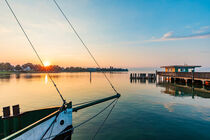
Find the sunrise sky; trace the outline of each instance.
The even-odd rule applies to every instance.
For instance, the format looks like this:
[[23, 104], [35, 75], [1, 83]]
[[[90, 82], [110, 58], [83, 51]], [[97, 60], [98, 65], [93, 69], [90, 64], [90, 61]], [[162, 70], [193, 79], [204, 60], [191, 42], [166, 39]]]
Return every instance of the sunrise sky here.
[[[210, 57], [210, 1], [206, 0], [70, 0], [66, 1], [62, 0], [56, 0], [60, 5], [71, 21], [80, 35], [86, 43], [100, 64], [104, 67], [110, 66], [119, 67], [159, 67], [160, 65], [177, 64], [199, 64], [205, 67], [210, 67]], [[8, 0], [43, 60], [47, 61], [51, 64], [57, 64], [63, 66], [71, 66], [94, 67], [95, 65], [86, 51], [68, 25], [61, 14], [56, 7], [52, 0], [36, 0], [32, 1], [24, 0]], [[27, 62], [38, 63], [39, 62], [13, 17], [4, 0], [0, 0], [0, 62], [10, 62], [13, 64], [22, 64]]]

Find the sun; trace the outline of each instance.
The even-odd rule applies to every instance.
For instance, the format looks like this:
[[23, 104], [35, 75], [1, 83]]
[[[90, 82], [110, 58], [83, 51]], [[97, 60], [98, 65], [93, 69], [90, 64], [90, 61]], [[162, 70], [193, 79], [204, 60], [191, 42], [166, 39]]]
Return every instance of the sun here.
[[50, 62], [49, 61], [45, 61], [44, 64], [45, 68], [46, 67], [50, 65]]

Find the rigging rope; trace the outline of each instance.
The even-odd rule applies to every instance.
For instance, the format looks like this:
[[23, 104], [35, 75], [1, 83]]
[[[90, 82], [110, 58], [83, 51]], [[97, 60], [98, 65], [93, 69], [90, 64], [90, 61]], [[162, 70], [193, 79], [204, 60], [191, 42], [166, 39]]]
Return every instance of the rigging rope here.
[[57, 0], [53, 0], [55, 4], [66, 20], [67, 21], [71, 28], [74, 32], [78, 38], [85, 48], [91, 57], [94, 61], [95, 63], [103, 74], [109, 83], [111, 87], [115, 92], [115, 93], [119, 93], [117, 91], [110, 80], [107, 76], [104, 71], [102, 71], [101, 67], [98, 62], [97, 62], [95, 58], [88, 47], [87, 46], [79, 35], [76, 30], [72, 24], [63, 11], [56, 1]]
[[[51, 128], [50, 136], [54, 127], [54, 125], [56, 121], [56, 120], [58, 117], [60, 113], [59, 113], [55, 116], [55, 117], [53, 121], [49, 126], [45, 132], [42, 136], [40, 140], [43, 140], [44, 137]], [[59, 112], [62, 110], [64, 106], [62, 106], [59, 108]]]
[[114, 103], [116, 104], [116, 103], [118, 99], [117, 97], [116, 99], [115, 99], [109, 104], [104, 108], [96, 114], [88, 119], [79, 124], [74, 127], [62, 132], [57, 135], [53, 135], [49, 137], [42, 139], [45, 140], [52, 138], [56, 136], [61, 135], [75, 129], [76, 128], [77, 128], [85, 124], [99, 115], [103, 112]]
[[[110, 80], [107, 76], [104, 71], [102, 71], [101, 67], [92, 54], [87, 46], [81, 38], [73, 26], [64, 13], [60, 7], [57, 3], [56, 0], [53, 0], [56, 5], [60, 11], [63, 15], [66, 20], [69, 24], [70, 26], [73, 30], [76, 35], [88, 52], [89, 54], [96, 64], [107, 80], [114, 91], [118, 94], [117, 90], [115, 88]], [[115, 102], [115, 103], [111, 109], [107, 116], [99, 128], [96, 132], [96, 133], [93, 138], [94, 139], [96, 135], [97, 135], [100, 130], [111, 113], [113, 109], [116, 104], [118, 99], [116, 99], [109, 104], [109, 105], [104, 108], [99, 112], [87, 120], [86, 120], [73, 128], [70, 129], [59, 134], [60, 135], [80, 126], [88, 122], [99, 115], [100, 114]], [[18, 24], [25, 36], [31, 47], [35, 53], [39, 60], [42, 65], [43, 66], [44, 66], [43, 62], [41, 58], [35, 48], [33, 44], [28, 36], [20, 22], [14, 12], [7, 0], [5, 0], [6, 3], [11, 12]], [[56, 85], [56, 84], [49, 73], [47, 71], [47, 74], [49, 77], [55, 88], [62, 100], [64, 105], [66, 102], [63, 97], [60, 91]], [[43, 136], [44, 137], [45, 135], [51, 127], [53, 125], [54, 127], [54, 120], [53, 122], [49, 127]], [[55, 136], [51, 136], [47, 138], [46, 139], [57, 136], [56, 134]], [[84, 104], [83, 102], [82, 104]], [[57, 116], [56, 117], [57, 119]]]
[[94, 136], [93, 136], [92, 140], [94, 140], [96, 136], [102, 128], [104, 125], [106, 121], [110, 115], [114, 108], [117, 103], [118, 99], [117, 99], [115, 103], [113, 105], [106, 117], [102, 123], [97, 130]]
[[[13, 15], [19, 26], [24, 34], [30, 45], [33, 50], [38, 58], [42, 65], [43, 67], [44, 65], [44, 64], [41, 58], [35, 48], [33, 44], [29, 38], [23, 27], [18, 19], [10, 5], [7, 0], [5, 0], [6, 3], [8, 7]], [[64, 105], [66, 102], [63, 97], [61, 93], [56, 84], [49, 73], [47, 71], [47, 75], [48, 75], [56, 90], [60, 96], [63, 102]]]
[[113, 101], [99, 112], [95, 115], [87, 120], [74, 127], [75, 128], [76, 128], [88, 122], [100, 114], [104, 111], [115, 102], [118, 98], [117, 98]]

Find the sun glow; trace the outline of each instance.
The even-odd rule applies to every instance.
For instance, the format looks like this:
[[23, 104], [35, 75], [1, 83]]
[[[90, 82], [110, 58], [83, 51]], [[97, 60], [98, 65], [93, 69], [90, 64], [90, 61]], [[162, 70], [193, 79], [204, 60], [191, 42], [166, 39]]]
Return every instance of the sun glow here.
[[49, 61], [45, 61], [44, 64], [45, 68], [46, 67], [50, 65], [50, 62]]

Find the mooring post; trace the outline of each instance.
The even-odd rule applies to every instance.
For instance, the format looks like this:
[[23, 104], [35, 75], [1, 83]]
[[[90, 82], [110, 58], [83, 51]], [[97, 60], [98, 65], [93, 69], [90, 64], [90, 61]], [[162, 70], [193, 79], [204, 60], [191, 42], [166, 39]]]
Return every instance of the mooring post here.
[[194, 100], [194, 93], [195, 95], [194, 90], [194, 85], [192, 85], [192, 97]]
[[194, 68], [192, 71], [192, 84], [194, 84]]
[[155, 74], [156, 80], [157, 78], [157, 71], [156, 69]]
[[202, 86], [205, 86], [205, 80], [202, 80]]

